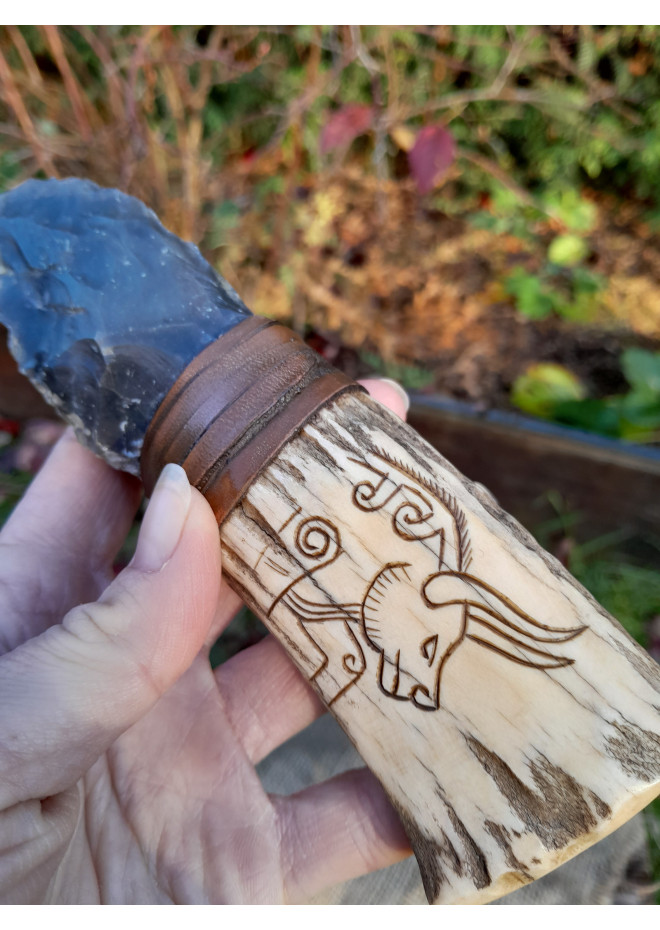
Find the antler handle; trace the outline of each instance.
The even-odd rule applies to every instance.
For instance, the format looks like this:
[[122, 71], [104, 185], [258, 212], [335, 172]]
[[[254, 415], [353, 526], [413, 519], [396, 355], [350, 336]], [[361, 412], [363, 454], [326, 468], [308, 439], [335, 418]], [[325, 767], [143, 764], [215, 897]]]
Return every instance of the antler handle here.
[[224, 337], [183, 375], [156, 415], [145, 444], [143, 468], [147, 485], [167, 460], [180, 461], [214, 506], [219, 519], [226, 577], [278, 638], [339, 721], [397, 808], [418, 860], [428, 898], [437, 903], [480, 903], [492, 900], [549, 871], [616, 828], [660, 793], [660, 674], [657, 666], [579, 584], [479, 487], [471, 484], [410, 428], [312, 356], [294, 335], [251, 321], [247, 342]]

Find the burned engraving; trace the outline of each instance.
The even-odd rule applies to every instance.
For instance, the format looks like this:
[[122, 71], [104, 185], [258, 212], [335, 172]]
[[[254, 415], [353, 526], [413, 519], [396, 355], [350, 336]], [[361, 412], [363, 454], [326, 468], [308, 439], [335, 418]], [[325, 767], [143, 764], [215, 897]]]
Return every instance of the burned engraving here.
[[[395, 700], [409, 702], [422, 711], [437, 711], [440, 707], [443, 670], [461, 645], [469, 641], [511, 662], [537, 670], [562, 669], [575, 661], [554, 648], [582, 634], [584, 626], [557, 628], [538, 621], [496, 588], [480, 579], [476, 570], [467, 517], [451, 493], [379, 450], [370, 459], [348, 458], [363, 473], [352, 487], [351, 502], [362, 514], [387, 514], [391, 535], [376, 530], [380, 548], [372, 554], [376, 568], [367, 586], [342, 603], [324, 593], [336, 589], [327, 570], [346, 553], [338, 526], [322, 516], [303, 516], [299, 509], [288, 521], [288, 548], [303, 568], [273, 600], [269, 613], [281, 602], [290, 609], [319, 656], [313, 676], [330, 704], [344, 694], [370, 667], [380, 692]], [[396, 561], [386, 556], [397, 551], [410, 557]], [[271, 568], [277, 572], [279, 564], [270, 559]]]

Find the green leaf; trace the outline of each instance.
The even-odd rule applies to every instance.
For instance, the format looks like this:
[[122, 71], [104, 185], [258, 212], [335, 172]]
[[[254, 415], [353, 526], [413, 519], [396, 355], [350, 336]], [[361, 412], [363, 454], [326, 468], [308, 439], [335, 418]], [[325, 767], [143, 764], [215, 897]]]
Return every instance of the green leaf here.
[[596, 224], [598, 213], [596, 206], [590, 201], [581, 197], [577, 190], [570, 188], [566, 190], [550, 192], [544, 199], [544, 203], [547, 209], [556, 216], [566, 227], [575, 232], [590, 232]]
[[543, 319], [552, 313], [555, 308], [555, 301], [552, 295], [546, 292], [538, 275], [530, 274], [522, 269], [518, 268], [503, 281], [505, 290], [510, 296], [514, 297], [516, 309], [529, 319]]
[[606, 285], [606, 279], [601, 275], [584, 268], [578, 268], [573, 271], [572, 276], [573, 291], [576, 296], [580, 294], [595, 294], [604, 289]]
[[660, 432], [660, 395], [651, 391], [646, 387], [634, 389], [622, 397], [612, 398], [612, 402], [616, 401], [620, 420], [620, 434], [622, 438], [635, 442], [650, 442], [658, 439]]
[[587, 398], [578, 400], [567, 400], [557, 403], [552, 413], [552, 418], [561, 423], [588, 431], [615, 438], [621, 437], [621, 419], [614, 399], [604, 399]]
[[550, 245], [548, 252], [548, 257], [549, 261], [557, 265], [567, 267], [572, 267], [580, 263], [589, 254], [589, 247], [585, 240], [574, 234], [564, 234], [556, 237]]
[[525, 374], [518, 377], [514, 383], [511, 396], [512, 402], [523, 411], [545, 418], [553, 417], [559, 404], [571, 401], [580, 401], [585, 397], [586, 391], [584, 386], [577, 376], [562, 366], [554, 363], [540, 363], [530, 367]]
[[631, 348], [623, 352], [621, 358], [622, 368], [627, 381], [634, 389], [650, 392], [660, 396], [660, 353], [653, 353], [643, 349]]

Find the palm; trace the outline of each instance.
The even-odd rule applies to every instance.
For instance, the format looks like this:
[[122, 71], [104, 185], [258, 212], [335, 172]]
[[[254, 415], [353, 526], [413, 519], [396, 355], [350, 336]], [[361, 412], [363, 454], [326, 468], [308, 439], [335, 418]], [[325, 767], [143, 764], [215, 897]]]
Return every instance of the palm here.
[[[239, 604], [224, 585], [218, 598], [217, 571], [205, 554], [217, 544], [217, 531], [202, 497], [195, 497], [195, 525], [176, 553], [202, 575], [188, 586], [186, 602], [174, 603], [182, 579], [157, 579], [155, 610], [150, 636], [163, 644], [163, 626], [183, 654], [197, 636], [196, 652], [165, 685], [157, 673], [157, 657], [168, 645], [147, 649], [154, 663], [131, 659], [126, 671], [122, 629], [116, 641], [104, 631], [98, 655], [109, 659], [112, 678], [104, 668], [95, 677], [88, 661], [67, 670], [65, 681], [50, 682], [51, 664], [59, 657], [61, 616], [74, 605], [96, 598], [109, 582], [111, 561], [132, 519], [139, 491], [131, 481], [112, 472], [69, 440], [60, 446], [3, 532], [0, 563], [0, 700], [9, 711], [0, 722], [0, 797], [0, 901], [155, 903], [302, 901], [323, 887], [395, 861], [408, 853], [407, 841], [376, 780], [362, 769], [288, 798], [270, 798], [263, 789], [253, 765], [322, 712], [321, 705], [271, 638], [236, 656], [214, 673], [207, 651]], [[84, 612], [64, 630], [97, 649], [98, 630], [87, 622]], [[184, 609], [193, 616], [182, 634], [177, 625]], [[18, 734], [27, 747], [4, 753]], [[168, 574], [182, 571], [168, 564]]]
[[133, 894], [135, 901], [191, 903], [228, 901], [257, 903], [282, 901], [285, 893], [280, 858], [277, 815], [226, 715], [209, 665], [201, 657], [151, 712], [121, 737], [85, 780], [92, 802], [86, 828], [91, 856], [95, 858], [93, 875], [100, 878], [101, 898], [114, 902], [130, 900], [131, 879], [141, 878]]

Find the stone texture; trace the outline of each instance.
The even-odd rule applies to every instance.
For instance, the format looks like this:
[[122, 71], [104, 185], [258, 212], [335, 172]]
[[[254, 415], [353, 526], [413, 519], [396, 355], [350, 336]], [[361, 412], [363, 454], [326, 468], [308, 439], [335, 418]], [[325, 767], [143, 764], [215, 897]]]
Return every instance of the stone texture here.
[[136, 473], [145, 430], [160, 402], [180, 372], [203, 348], [250, 314], [234, 290], [209, 266], [196, 247], [171, 234], [141, 202], [118, 191], [101, 188], [88, 181], [71, 179], [27, 182], [0, 197], [0, 319], [10, 331], [10, 348], [20, 367], [57, 411], [74, 426], [81, 440], [115, 466]]

